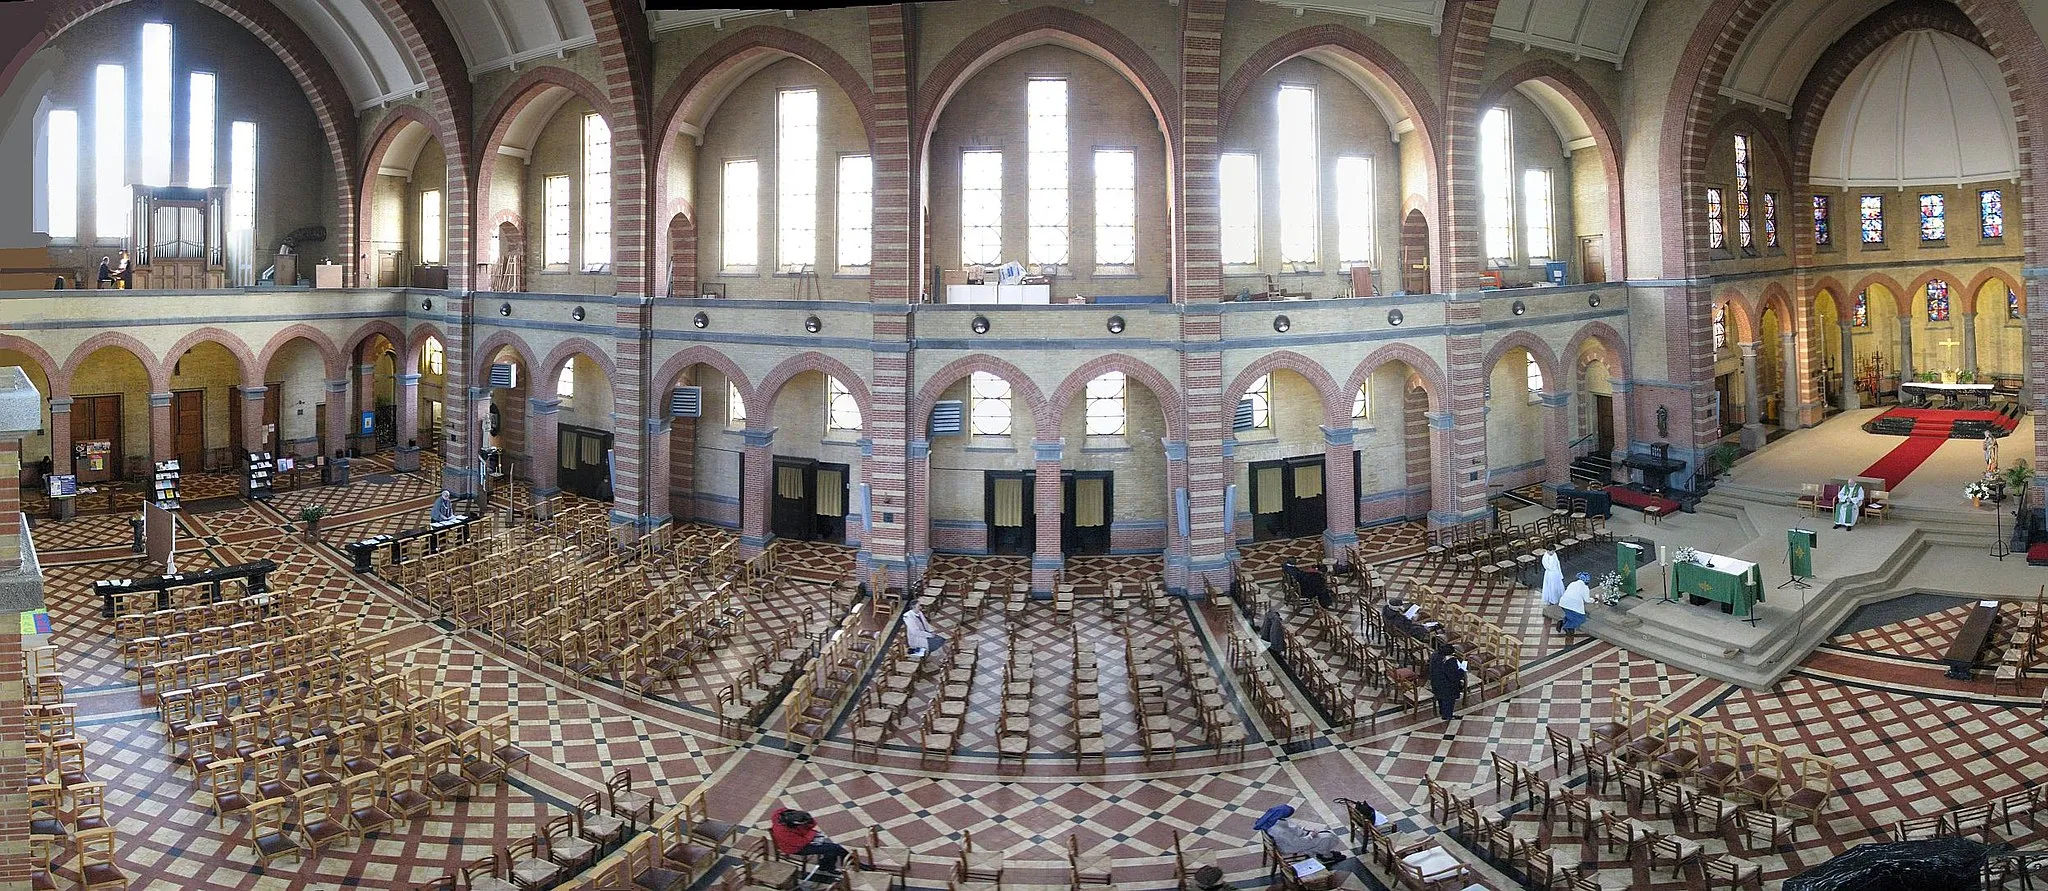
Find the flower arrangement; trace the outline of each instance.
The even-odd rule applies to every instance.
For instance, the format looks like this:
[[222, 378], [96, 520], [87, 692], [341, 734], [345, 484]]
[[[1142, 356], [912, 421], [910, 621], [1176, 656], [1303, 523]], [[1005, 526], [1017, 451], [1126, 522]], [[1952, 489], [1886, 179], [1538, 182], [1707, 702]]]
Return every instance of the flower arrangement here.
[[1680, 563], [1698, 563], [1698, 552], [1694, 548], [1687, 546], [1681, 546], [1674, 552], [1673, 557], [1674, 561]]
[[1980, 479], [1966, 485], [1963, 496], [1973, 501], [1993, 497], [1993, 488], [1990, 480]]
[[1597, 582], [1599, 587], [1595, 599], [1603, 605], [1611, 607], [1617, 605], [1631, 592], [1624, 591], [1622, 577], [1618, 571], [1610, 571], [1598, 577]]

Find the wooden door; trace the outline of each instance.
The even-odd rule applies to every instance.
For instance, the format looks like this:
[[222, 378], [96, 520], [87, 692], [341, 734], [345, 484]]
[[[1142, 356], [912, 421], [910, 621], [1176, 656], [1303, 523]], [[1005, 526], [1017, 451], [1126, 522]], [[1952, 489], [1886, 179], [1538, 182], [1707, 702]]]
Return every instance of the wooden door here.
[[179, 460], [185, 473], [197, 472], [203, 467], [205, 446], [205, 422], [204, 418], [205, 394], [203, 389], [173, 391], [171, 406], [171, 424], [173, 456]]
[[586, 497], [602, 501], [611, 499], [610, 478], [610, 458], [612, 446], [612, 434], [606, 431], [569, 425], [558, 427], [558, 487]]
[[814, 477], [817, 462], [807, 459], [778, 457], [774, 458], [771, 470], [771, 531], [777, 537], [803, 541], [816, 540], [814, 519], [816, 510]]
[[988, 553], [993, 554], [1029, 555], [1035, 552], [1035, 471], [986, 471], [985, 476], [985, 514], [988, 530]]
[[[122, 463], [122, 398], [119, 394], [74, 397], [71, 414], [74, 451], [74, 470], [81, 484], [91, 484], [120, 478]], [[102, 468], [95, 471], [85, 459], [89, 443], [107, 442], [109, 450]]]
[[379, 287], [399, 287], [405, 284], [401, 278], [402, 263], [401, 258], [403, 252], [396, 250], [379, 250], [377, 260], [377, 283]]
[[1286, 461], [1276, 460], [1252, 463], [1249, 472], [1249, 488], [1254, 540], [1265, 540], [1287, 536], [1286, 520], [1287, 486]]
[[1606, 251], [1604, 245], [1604, 234], [1580, 237], [1580, 262], [1583, 282], [1594, 283], [1607, 281], [1605, 270]]
[[1113, 474], [1106, 471], [1067, 471], [1062, 473], [1063, 497], [1062, 530], [1062, 551], [1066, 554], [1097, 555], [1110, 553], [1110, 526], [1113, 513]]
[[1288, 486], [1286, 512], [1287, 533], [1291, 538], [1321, 534], [1327, 527], [1327, 517], [1324, 455], [1313, 455], [1287, 459]]
[[1596, 450], [1603, 454], [1611, 454], [1614, 449], [1614, 438], [1615, 434], [1612, 407], [1612, 397], [1607, 395], [1593, 394], [1593, 408], [1595, 413], [1596, 435]]
[[839, 543], [845, 541], [845, 521], [849, 492], [850, 471], [845, 464], [818, 463], [812, 475], [813, 493], [813, 532], [817, 540]]

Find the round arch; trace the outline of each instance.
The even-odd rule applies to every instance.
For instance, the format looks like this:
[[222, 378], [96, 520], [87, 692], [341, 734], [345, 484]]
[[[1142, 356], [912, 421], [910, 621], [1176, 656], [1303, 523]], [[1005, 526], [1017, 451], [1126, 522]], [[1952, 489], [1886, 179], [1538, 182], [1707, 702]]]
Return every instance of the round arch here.
[[[54, 391], [59, 380], [58, 374], [60, 366], [41, 346], [18, 336], [9, 334], [0, 334], [0, 349], [16, 351], [26, 356], [34, 362], [47, 384]], [[42, 394], [45, 400], [61, 395], [53, 392]]]
[[242, 376], [241, 382], [246, 385], [260, 385], [264, 366], [256, 364], [257, 358], [240, 337], [217, 327], [207, 326], [189, 332], [164, 353], [164, 362], [173, 367], [190, 349], [202, 343], [213, 343], [224, 348], [236, 359]]
[[618, 380], [615, 364], [609, 353], [587, 339], [580, 337], [570, 337], [556, 346], [539, 367], [540, 375], [536, 380], [551, 381], [560, 374], [564, 365], [577, 355], [581, 355], [598, 366], [612, 385], [616, 385]]
[[[561, 102], [572, 96], [583, 99], [612, 128], [616, 139], [621, 139], [619, 122], [609, 99], [603, 91], [582, 76], [559, 66], [541, 66], [528, 71], [503, 91], [481, 122], [487, 135], [469, 161], [469, 176], [477, 185], [471, 240], [474, 256], [484, 256], [490, 234], [494, 230], [493, 211], [489, 200], [495, 180], [495, 159], [516, 126], [531, 122], [537, 129], [558, 110]], [[617, 200], [612, 206], [615, 220], [621, 209]], [[531, 115], [542, 115], [540, 120], [530, 120]]]
[[496, 354], [504, 348], [509, 347], [514, 351], [517, 362], [531, 374], [539, 368], [532, 349], [520, 336], [510, 331], [500, 330], [487, 337], [471, 357], [472, 369], [472, 380], [483, 381], [487, 379], [488, 368]]
[[1235, 406], [1255, 380], [1275, 370], [1287, 370], [1305, 378], [1316, 391], [1322, 400], [1324, 425], [1332, 428], [1348, 424], [1350, 403], [1348, 391], [1340, 390], [1326, 369], [1320, 364], [1296, 352], [1283, 350], [1261, 356], [1236, 376], [1224, 392], [1223, 404], [1227, 410]]
[[[357, 184], [355, 208], [359, 216], [353, 227], [356, 238], [355, 255], [365, 258], [371, 257], [375, 242], [371, 222], [377, 178], [387, 156], [397, 149], [407, 148], [417, 153], [429, 139], [442, 149], [448, 175], [445, 187], [451, 207], [458, 190], [465, 188], [466, 176], [463, 160], [435, 122], [420, 108], [409, 105], [397, 105], [387, 114], [365, 157], [362, 174]], [[459, 226], [461, 218], [444, 212], [444, 228], [452, 223]], [[444, 233], [444, 244], [455, 242]]]
[[1617, 136], [1620, 130], [1612, 113], [1597, 91], [1574, 70], [1552, 59], [1535, 59], [1518, 66], [1499, 77], [1481, 96], [1475, 107], [1482, 113], [1512, 90], [1527, 84], [1539, 84], [1562, 100], [1562, 104], [1546, 100], [1540, 103], [1548, 114], [1568, 110], [1577, 117], [1577, 123], [1590, 134], [1606, 180], [1608, 281], [1626, 281], [1626, 258], [1625, 209], [1622, 199], [1622, 166], [1617, 147]]
[[1815, 284], [1802, 301], [1809, 312], [1813, 312], [1822, 293], [1829, 295], [1834, 306], [1834, 316], [1839, 324], [1848, 324], [1851, 318], [1848, 305], [1851, 294], [1834, 276], [1822, 276]]
[[142, 365], [149, 377], [152, 392], [163, 392], [168, 389], [168, 375], [160, 362], [150, 349], [134, 337], [120, 331], [105, 331], [91, 337], [74, 349], [59, 371], [59, 379], [53, 379], [52, 388], [59, 389], [56, 380], [61, 379], [64, 392], [70, 392], [70, 382], [85, 360], [101, 348], [112, 346], [120, 347], [133, 355]]
[[1626, 347], [1627, 341], [1621, 334], [1608, 324], [1596, 321], [1585, 324], [1567, 341], [1565, 349], [1561, 355], [1575, 362], [1588, 345], [1597, 345], [1606, 353], [1605, 357], [1616, 374], [1625, 380], [1633, 377], [1632, 359]]
[[1483, 373], [1490, 376], [1494, 368], [1511, 350], [1522, 349], [1532, 357], [1542, 374], [1546, 389], [1562, 385], [1564, 379], [1558, 376], [1560, 370], [1557, 355], [1547, 343], [1529, 332], [1517, 330], [1512, 332], [1495, 342], [1480, 366]]
[[2025, 316], [2027, 304], [2027, 297], [2023, 282], [2001, 268], [1995, 267], [1987, 267], [1976, 275], [1964, 290], [1961, 312], [1975, 313], [1979, 311], [1977, 304], [1978, 294], [1986, 284], [1994, 280], [2003, 282], [2018, 298], [2021, 315]]
[[673, 386], [685, 370], [694, 365], [701, 364], [709, 366], [717, 370], [727, 378], [739, 392], [746, 406], [750, 408], [755, 404], [753, 388], [744, 371], [726, 355], [711, 348], [699, 345], [686, 348], [665, 361], [653, 379], [665, 389]]
[[749, 429], [765, 429], [772, 426], [775, 401], [781, 390], [790, 380], [802, 373], [813, 371], [834, 377], [846, 386], [855, 399], [864, 421], [872, 416], [872, 398], [865, 379], [838, 359], [816, 351], [807, 351], [782, 361], [765, 377], [759, 389], [758, 405], [749, 405], [748, 424]]
[[1727, 307], [1727, 323], [1733, 327], [1728, 341], [1738, 344], [1754, 342], [1759, 336], [1758, 322], [1752, 312], [1750, 300], [1738, 290], [1730, 288], [1721, 293], [1716, 300], [1716, 305]]
[[1906, 299], [1907, 289], [1898, 283], [1895, 279], [1883, 272], [1867, 274], [1845, 295], [1845, 299], [1852, 299], [1855, 295], [1865, 293], [1870, 286], [1877, 285], [1884, 287], [1891, 296], [1898, 315], [1903, 316], [1910, 311], [1910, 304]]
[[347, 359], [358, 359], [358, 352], [371, 337], [381, 335], [390, 343], [397, 355], [401, 357], [409, 355], [408, 345], [404, 336], [394, 324], [383, 320], [374, 320], [363, 325], [345, 339], [341, 354]]
[[254, 374], [260, 379], [270, 363], [287, 343], [295, 339], [305, 339], [315, 347], [323, 361], [328, 381], [339, 379], [343, 376], [344, 364], [343, 356], [328, 335], [319, 329], [303, 323], [297, 323], [280, 330], [272, 336], [256, 359]]
[[1058, 426], [1048, 427], [1049, 415], [1044, 397], [1030, 377], [1011, 363], [985, 354], [975, 354], [950, 363], [935, 374], [919, 392], [913, 408], [913, 425], [919, 419], [928, 418], [933, 407], [946, 389], [977, 372], [993, 374], [1011, 384], [1013, 397], [1022, 399], [1033, 417], [1036, 438], [1058, 438]]
[[1090, 382], [1109, 372], [1123, 372], [1128, 380], [1135, 380], [1147, 388], [1159, 400], [1171, 439], [1182, 440], [1186, 435], [1185, 419], [1179, 387], [1170, 381], [1155, 367], [1133, 356], [1117, 353], [1091, 359], [1065, 377], [1047, 401], [1046, 410], [1052, 430], [1060, 429], [1066, 409]]
[[1782, 285], [1776, 282], [1771, 282], [1766, 286], [1754, 308], [1754, 316], [1760, 322], [1764, 313], [1770, 311], [1776, 311], [1781, 322], [1781, 327], [1790, 328], [1796, 325], [1799, 318], [1795, 311], [1796, 307]]
[[1945, 270], [1937, 268], [1927, 271], [1914, 280], [1901, 297], [1902, 317], [1911, 310], [1916, 301], [1924, 300], [1927, 286], [1934, 281], [1943, 281], [1948, 287], [1951, 313], [1958, 311], [1956, 304], [1962, 297], [1963, 288], [1960, 280]]
[[1343, 393], [1347, 395], [1364, 386], [1367, 381], [1381, 366], [1394, 362], [1398, 362], [1412, 369], [1421, 381], [1427, 402], [1427, 409], [1432, 412], [1442, 411], [1442, 400], [1447, 391], [1443, 374], [1434, 359], [1419, 349], [1407, 343], [1392, 343], [1376, 349], [1360, 362], [1345, 383]]

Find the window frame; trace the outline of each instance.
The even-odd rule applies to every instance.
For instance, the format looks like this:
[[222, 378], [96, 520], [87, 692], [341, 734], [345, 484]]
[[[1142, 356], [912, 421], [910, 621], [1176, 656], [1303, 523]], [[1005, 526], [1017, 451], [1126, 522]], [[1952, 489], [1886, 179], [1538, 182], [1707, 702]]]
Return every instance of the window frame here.
[[[1122, 437], [1128, 433], [1128, 375], [1118, 370], [1106, 372], [1091, 379], [1084, 386], [1084, 438], [1098, 440], [1110, 437]], [[1098, 412], [1098, 406], [1113, 406], [1115, 410], [1115, 429], [1098, 431], [1098, 421], [1107, 421], [1107, 415]], [[1098, 393], [1097, 384], [1113, 377], [1116, 381], [1115, 393]]]
[[[1281, 272], [1317, 272], [1322, 270], [1320, 169], [1321, 165], [1319, 95], [1314, 85], [1282, 82], [1276, 90], [1275, 103], [1276, 212], [1279, 218], [1278, 244]], [[1291, 93], [1305, 99], [1305, 121], [1287, 121], [1286, 99]], [[1290, 136], [1289, 130], [1303, 126], [1307, 133]]]
[[1358, 387], [1354, 395], [1351, 412], [1351, 417], [1354, 422], [1354, 426], [1360, 421], [1371, 422], [1371, 382], [1369, 378]]
[[575, 362], [573, 357], [564, 363], [556, 381], [555, 397], [561, 407], [569, 407], [573, 406], [575, 395], [575, 379], [574, 370]]
[[[76, 108], [51, 108], [44, 118], [44, 153], [47, 160], [42, 171], [42, 186], [45, 197], [41, 230], [57, 244], [72, 244], [77, 242], [80, 204], [81, 116]], [[61, 115], [68, 123], [68, 146], [59, 144], [54, 123]], [[60, 184], [59, 170], [69, 173]], [[65, 208], [64, 215], [57, 212], [60, 204]], [[68, 225], [59, 227], [60, 219]]]
[[[821, 158], [823, 104], [821, 92], [816, 86], [793, 86], [778, 87], [775, 96], [775, 267], [778, 274], [792, 275], [818, 269], [818, 169]], [[791, 137], [801, 137], [792, 128], [801, 129], [807, 125], [793, 121], [791, 99], [800, 96], [809, 96], [808, 145], [800, 145]]]
[[1830, 195], [1812, 195], [1812, 211], [1814, 240], [1817, 247], [1832, 247], [1832, 204]]
[[422, 347], [422, 373], [438, 375], [445, 375], [445, 347], [437, 339], [429, 338]]
[[739, 392], [736, 382], [727, 377], [726, 426], [730, 429], [740, 429], [745, 427], [747, 422], [747, 409], [743, 395]]
[[[1140, 250], [1138, 226], [1137, 187], [1137, 153], [1134, 148], [1119, 146], [1096, 146], [1092, 149], [1091, 160], [1094, 236], [1091, 246], [1096, 275], [1134, 275]], [[1103, 245], [1111, 240], [1107, 236], [1114, 230], [1129, 231], [1130, 263], [1112, 263], [1103, 261]], [[1129, 166], [1129, 188], [1106, 186], [1103, 171], [1103, 160], [1111, 155], [1125, 159]], [[1112, 197], [1113, 192], [1128, 192], [1128, 214], [1112, 222], [1104, 210], [1106, 197]]]
[[1987, 242], [2002, 242], [2005, 229], [2005, 215], [2003, 209], [2003, 188], [1978, 190], [1978, 206], [1980, 217], [1979, 225], [1980, 239]]
[[[1864, 246], [1882, 246], [1886, 244], [1885, 229], [1887, 224], [1883, 196], [1879, 194], [1860, 194], [1858, 204], [1859, 237]], [[1872, 202], [1875, 202], [1875, 216], [1871, 214]], [[1871, 229], [1874, 221], [1875, 229]]]
[[[1338, 263], [1345, 270], [1358, 266], [1373, 267], [1376, 256], [1376, 166], [1374, 157], [1369, 154], [1338, 155], [1333, 166], [1333, 184], [1337, 195]], [[1360, 190], [1363, 194], [1347, 194], [1348, 190]], [[1346, 167], [1352, 167], [1352, 173], [1347, 176]], [[1362, 251], [1350, 250], [1361, 245]], [[1352, 253], [1363, 253], [1355, 258]]]
[[1750, 137], [1745, 133], [1734, 133], [1733, 137], [1735, 186], [1735, 212], [1739, 247], [1745, 250], [1755, 250], [1755, 232], [1751, 218], [1753, 181], [1752, 177]]
[[[1514, 176], [1512, 171], [1514, 157], [1513, 116], [1505, 106], [1493, 106], [1481, 114], [1477, 138], [1477, 158], [1482, 214], [1482, 246], [1487, 267], [1504, 268], [1513, 265], [1515, 258]], [[1497, 149], [1490, 146], [1489, 130], [1498, 119], [1499, 143]], [[1500, 191], [1499, 195], [1492, 192], [1495, 185]], [[1489, 159], [1497, 151], [1499, 158]]]
[[1546, 384], [1546, 379], [1539, 363], [1533, 353], [1525, 350], [1527, 365], [1525, 371], [1525, 383], [1528, 399], [1532, 404], [1538, 402]]
[[[1072, 216], [1072, 170], [1071, 84], [1065, 76], [1027, 76], [1025, 90], [1025, 180], [1025, 262], [1046, 271], [1059, 271], [1071, 266], [1073, 249]], [[1034, 107], [1034, 88], [1052, 83], [1059, 86], [1060, 100], [1058, 114], [1046, 114]], [[1058, 139], [1052, 139], [1052, 119], [1058, 118]], [[1056, 161], [1059, 168], [1056, 177], [1050, 168]]]
[[[227, 232], [253, 231], [257, 182], [261, 175], [260, 153], [261, 141], [260, 127], [253, 121], [231, 121], [229, 129], [229, 148], [228, 221]], [[246, 151], [241, 150], [239, 136], [248, 133]], [[242, 175], [244, 166], [235, 160], [246, 155], [246, 176]]]
[[[1556, 251], [1555, 200], [1553, 171], [1540, 167], [1529, 167], [1523, 171], [1523, 195], [1524, 211], [1523, 230], [1527, 265], [1532, 267], [1541, 265], [1553, 259]], [[1534, 181], [1537, 177], [1542, 180], [1542, 189], [1536, 189]], [[1544, 237], [1539, 241], [1537, 236], [1540, 227]], [[1539, 245], [1543, 252], [1537, 253]]]
[[[976, 370], [969, 375], [968, 400], [969, 434], [975, 438], [1004, 438], [1012, 436], [1014, 431], [1014, 388], [1006, 378], [990, 372]], [[1000, 424], [989, 423], [990, 429], [984, 430], [984, 418], [992, 421], [999, 414], [1001, 419]], [[990, 391], [984, 395], [984, 386], [1000, 386], [1000, 392]]]
[[1713, 250], [1724, 250], [1728, 249], [1725, 213], [1725, 199], [1723, 191], [1720, 187], [1706, 187], [1704, 196], [1708, 234], [1708, 247]]
[[[757, 157], [726, 158], [721, 164], [720, 197], [720, 270], [725, 275], [757, 275], [760, 267], [760, 162]], [[751, 177], [745, 213], [734, 212], [734, 172], [742, 169], [747, 170]], [[750, 243], [744, 263], [733, 262], [733, 245], [742, 242]], [[742, 230], [735, 226], [743, 221], [746, 238], [738, 238]]]
[[[219, 78], [215, 72], [202, 70], [188, 71], [187, 82], [186, 130], [187, 146], [185, 183], [190, 188], [210, 188], [218, 183]], [[204, 121], [199, 113], [201, 91], [199, 87], [202, 80], [207, 84]], [[204, 180], [195, 178], [194, 172], [204, 170]], [[199, 149], [203, 143], [204, 153]]]
[[[863, 429], [864, 417], [859, 408], [858, 400], [844, 381], [831, 374], [825, 374], [826, 381], [825, 420], [825, 432], [828, 438], [845, 433], [859, 434]], [[850, 426], [842, 423], [841, 409], [850, 410], [853, 414], [854, 423]]]
[[1944, 193], [1938, 192], [1918, 193], [1919, 241], [1923, 243], [1945, 243], [1948, 237], [1946, 217], [1946, 198]]
[[[98, 244], [119, 244], [130, 237], [132, 203], [127, 166], [127, 67], [121, 64], [103, 63], [95, 66], [93, 87], [94, 151], [93, 181], [94, 207], [93, 241]], [[114, 79], [112, 94], [108, 91], [110, 73]]]
[[[834, 249], [836, 265], [840, 274], [865, 275], [871, 270], [873, 261], [873, 159], [869, 153], [840, 154], [835, 170], [835, 212], [837, 224]], [[865, 167], [860, 179], [863, 187], [849, 192], [848, 162], [857, 162]], [[859, 257], [849, 257], [849, 245], [865, 245]], [[864, 207], [866, 214], [849, 213], [849, 207]]]
[[[175, 30], [168, 22], [144, 22], [136, 44], [138, 63], [136, 118], [138, 134], [163, 134], [161, 139], [137, 138], [136, 182], [152, 186], [167, 186], [172, 184], [173, 154], [173, 136], [175, 49]], [[163, 35], [160, 59], [154, 58], [151, 36], [155, 32]]]
[[1761, 193], [1763, 217], [1764, 244], [1765, 250], [1775, 250], [1781, 248], [1781, 241], [1778, 223], [1778, 211], [1777, 192], [1766, 190]]
[[[1272, 375], [1269, 371], [1246, 387], [1244, 398], [1252, 400], [1253, 425], [1250, 429], [1256, 431], [1274, 431], [1274, 422], [1272, 404]], [[1230, 410], [1235, 411], [1234, 404]]]
[[[1251, 271], [1260, 267], [1261, 235], [1261, 175], [1260, 156], [1257, 152], [1227, 151], [1218, 154], [1218, 196], [1220, 261], [1226, 270]], [[1240, 204], [1248, 206], [1249, 213], [1232, 214], [1232, 210], [1241, 210]], [[1243, 243], [1236, 245], [1247, 250], [1233, 251], [1233, 241]], [[1244, 186], [1233, 188], [1232, 182], [1243, 182]]]
[[444, 195], [441, 189], [427, 189], [419, 194], [418, 216], [419, 262], [424, 266], [444, 265], [446, 233]]
[[[1928, 324], [1933, 325], [1950, 323], [1953, 321], [1951, 288], [1946, 280], [1935, 278], [1929, 280], [1923, 288], [1923, 292]], [[1936, 315], [1936, 300], [1938, 296], [1940, 313]]]
[[[542, 184], [543, 212], [543, 266], [552, 270], [566, 271], [570, 267], [574, 254], [573, 236], [574, 228], [574, 202], [572, 177], [566, 173], [544, 175]], [[559, 197], [554, 194], [558, 187], [561, 193]]]
[[[959, 256], [962, 267], [998, 265], [1003, 261], [1004, 197], [1004, 153], [1002, 149], [986, 147], [962, 147], [959, 157]], [[970, 158], [993, 165], [992, 176], [995, 185], [969, 185]], [[981, 206], [974, 207], [976, 220], [970, 221], [970, 197], [981, 202]], [[970, 253], [970, 243], [977, 252]]]
[[[582, 180], [583, 194], [580, 209], [583, 218], [580, 269], [587, 274], [610, 273], [613, 259], [612, 230], [613, 191], [612, 186], [613, 167], [612, 132], [609, 123], [602, 115], [592, 112], [584, 115], [582, 133]], [[592, 124], [602, 127], [603, 165], [600, 171], [594, 161], [597, 144], [592, 137]]]

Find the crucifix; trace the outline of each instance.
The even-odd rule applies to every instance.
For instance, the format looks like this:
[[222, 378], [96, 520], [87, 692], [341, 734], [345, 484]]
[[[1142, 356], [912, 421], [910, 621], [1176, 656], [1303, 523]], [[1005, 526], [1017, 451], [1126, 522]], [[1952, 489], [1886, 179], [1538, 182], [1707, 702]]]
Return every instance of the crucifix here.
[[1940, 341], [1937, 345], [1947, 348], [1947, 354], [1950, 360], [1947, 367], [1951, 369], [1951, 377], [1955, 377], [1955, 371], [1960, 368], [1954, 348], [1960, 345], [1960, 341], [1951, 338], [1946, 340]]

